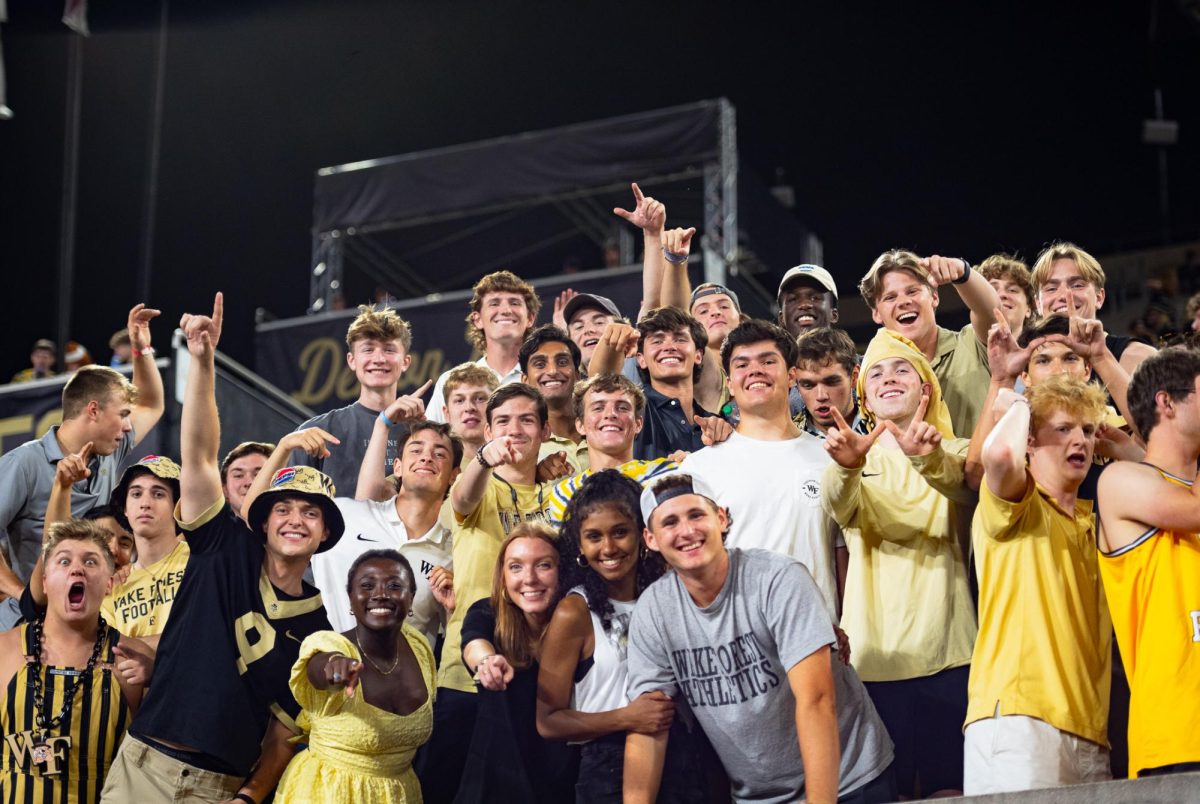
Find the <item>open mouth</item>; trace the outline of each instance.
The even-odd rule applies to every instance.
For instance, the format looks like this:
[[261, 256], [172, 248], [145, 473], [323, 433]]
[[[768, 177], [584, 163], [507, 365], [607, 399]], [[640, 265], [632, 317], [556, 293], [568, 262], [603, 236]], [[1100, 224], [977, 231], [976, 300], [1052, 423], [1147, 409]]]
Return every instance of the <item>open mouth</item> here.
[[596, 563], [602, 568], [608, 570], [614, 570], [620, 568], [628, 556], [621, 555], [623, 556], [601, 559]]
[[543, 589], [538, 589], [536, 590], [527, 590], [520, 593], [523, 599], [528, 602], [541, 602], [547, 595], [547, 590]]
[[682, 358], [674, 355], [659, 357], [658, 360], [658, 364], [666, 366], [677, 366], [682, 364]]
[[70, 609], [75, 610], [82, 608], [85, 596], [85, 585], [81, 582], [75, 582], [70, 587], [68, 591], [68, 605]]
[[1069, 454], [1066, 460], [1069, 465], [1077, 469], [1083, 469], [1087, 467], [1087, 459], [1085, 454], [1081, 452], [1074, 452]]
[[746, 390], [751, 391], [768, 389], [770, 386], [766, 381], [756, 380], [746, 385]]
[[903, 396], [904, 392], [900, 389], [889, 389], [880, 392], [879, 399], [891, 399]]
[[599, 343], [599, 338], [585, 338], [582, 344], [583, 348], [593, 348]]
[[802, 313], [794, 317], [795, 323], [802, 326], [813, 326], [816, 322], [816, 318], [814, 315], [806, 313]]
[[898, 324], [906, 326], [915, 323], [919, 317], [917, 312], [906, 312], [897, 315], [896, 320]]
[[367, 613], [376, 616], [388, 616], [394, 613], [396, 609], [392, 606], [384, 605], [378, 605], [367, 609]]

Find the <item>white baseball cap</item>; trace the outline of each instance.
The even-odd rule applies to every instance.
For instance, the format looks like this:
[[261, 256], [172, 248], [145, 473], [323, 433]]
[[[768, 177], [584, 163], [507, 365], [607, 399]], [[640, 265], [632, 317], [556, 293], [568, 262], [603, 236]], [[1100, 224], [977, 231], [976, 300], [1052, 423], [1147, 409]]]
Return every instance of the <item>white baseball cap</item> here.
[[[643, 520], [648, 526], [652, 514], [659, 506], [676, 497], [690, 494], [694, 494], [708, 498], [716, 504], [716, 493], [702, 478], [679, 470], [675, 470], [658, 476], [644, 489], [640, 499], [640, 504]], [[667, 488], [658, 491], [664, 480], [673, 477], [678, 477], [686, 479], [687, 483], [673, 484]]]
[[786, 272], [781, 281], [777, 293], [777, 302], [781, 296], [785, 288], [792, 280], [802, 277], [810, 278], [816, 282], [834, 295], [835, 301], [838, 297], [838, 290], [833, 278], [827, 270], [820, 266], [809, 264], [802, 264], [791, 268]]

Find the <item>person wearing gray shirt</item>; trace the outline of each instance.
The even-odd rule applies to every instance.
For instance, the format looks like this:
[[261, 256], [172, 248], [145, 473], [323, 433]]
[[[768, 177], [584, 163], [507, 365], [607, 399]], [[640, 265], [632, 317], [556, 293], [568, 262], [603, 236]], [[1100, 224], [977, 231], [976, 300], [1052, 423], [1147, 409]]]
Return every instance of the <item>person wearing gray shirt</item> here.
[[[713, 500], [713, 492], [698, 478], [678, 472], [656, 481], [642, 496], [646, 541], [674, 570], [649, 587], [640, 598], [629, 629], [629, 699], [657, 690], [686, 701], [720, 758], [731, 781], [733, 799], [740, 802], [792, 802], [803, 796], [810, 802], [879, 802], [895, 800], [892, 742], [855, 672], [829, 650], [835, 641], [831, 620], [817, 587], [803, 565], [789, 557], [762, 550], [726, 549], [723, 538], [731, 519]], [[668, 737], [666, 733], [626, 737], [625, 802], [653, 801]]]

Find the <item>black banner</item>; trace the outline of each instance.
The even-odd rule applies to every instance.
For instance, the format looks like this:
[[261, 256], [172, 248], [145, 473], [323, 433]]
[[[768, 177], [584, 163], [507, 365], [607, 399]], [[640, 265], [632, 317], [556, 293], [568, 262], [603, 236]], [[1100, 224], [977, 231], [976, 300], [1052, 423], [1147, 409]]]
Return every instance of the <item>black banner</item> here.
[[[357, 380], [347, 364], [346, 330], [358, 312], [351, 310], [261, 324], [256, 329], [256, 373], [318, 413], [349, 404], [359, 396]], [[459, 363], [478, 357], [464, 338], [471, 293], [466, 291], [398, 302], [391, 305], [411, 325], [413, 336], [410, 367], [401, 380], [400, 393], [407, 393]], [[579, 292], [591, 292], [611, 298], [629, 319], [635, 319], [642, 297], [642, 272], [640, 266], [612, 271], [595, 271], [535, 282], [542, 304], [537, 323], [551, 321], [554, 299], [567, 286]]]

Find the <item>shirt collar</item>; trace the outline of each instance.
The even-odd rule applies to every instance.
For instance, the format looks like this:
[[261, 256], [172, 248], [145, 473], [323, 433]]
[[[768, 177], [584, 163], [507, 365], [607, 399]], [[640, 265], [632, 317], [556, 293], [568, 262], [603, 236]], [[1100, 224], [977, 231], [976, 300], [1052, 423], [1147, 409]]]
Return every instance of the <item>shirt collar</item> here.
[[53, 463], [58, 461], [65, 457], [57, 438], [57, 434], [59, 429], [59, 425], [53, 425], [41, 439], [41, 440], [47, 459]]

